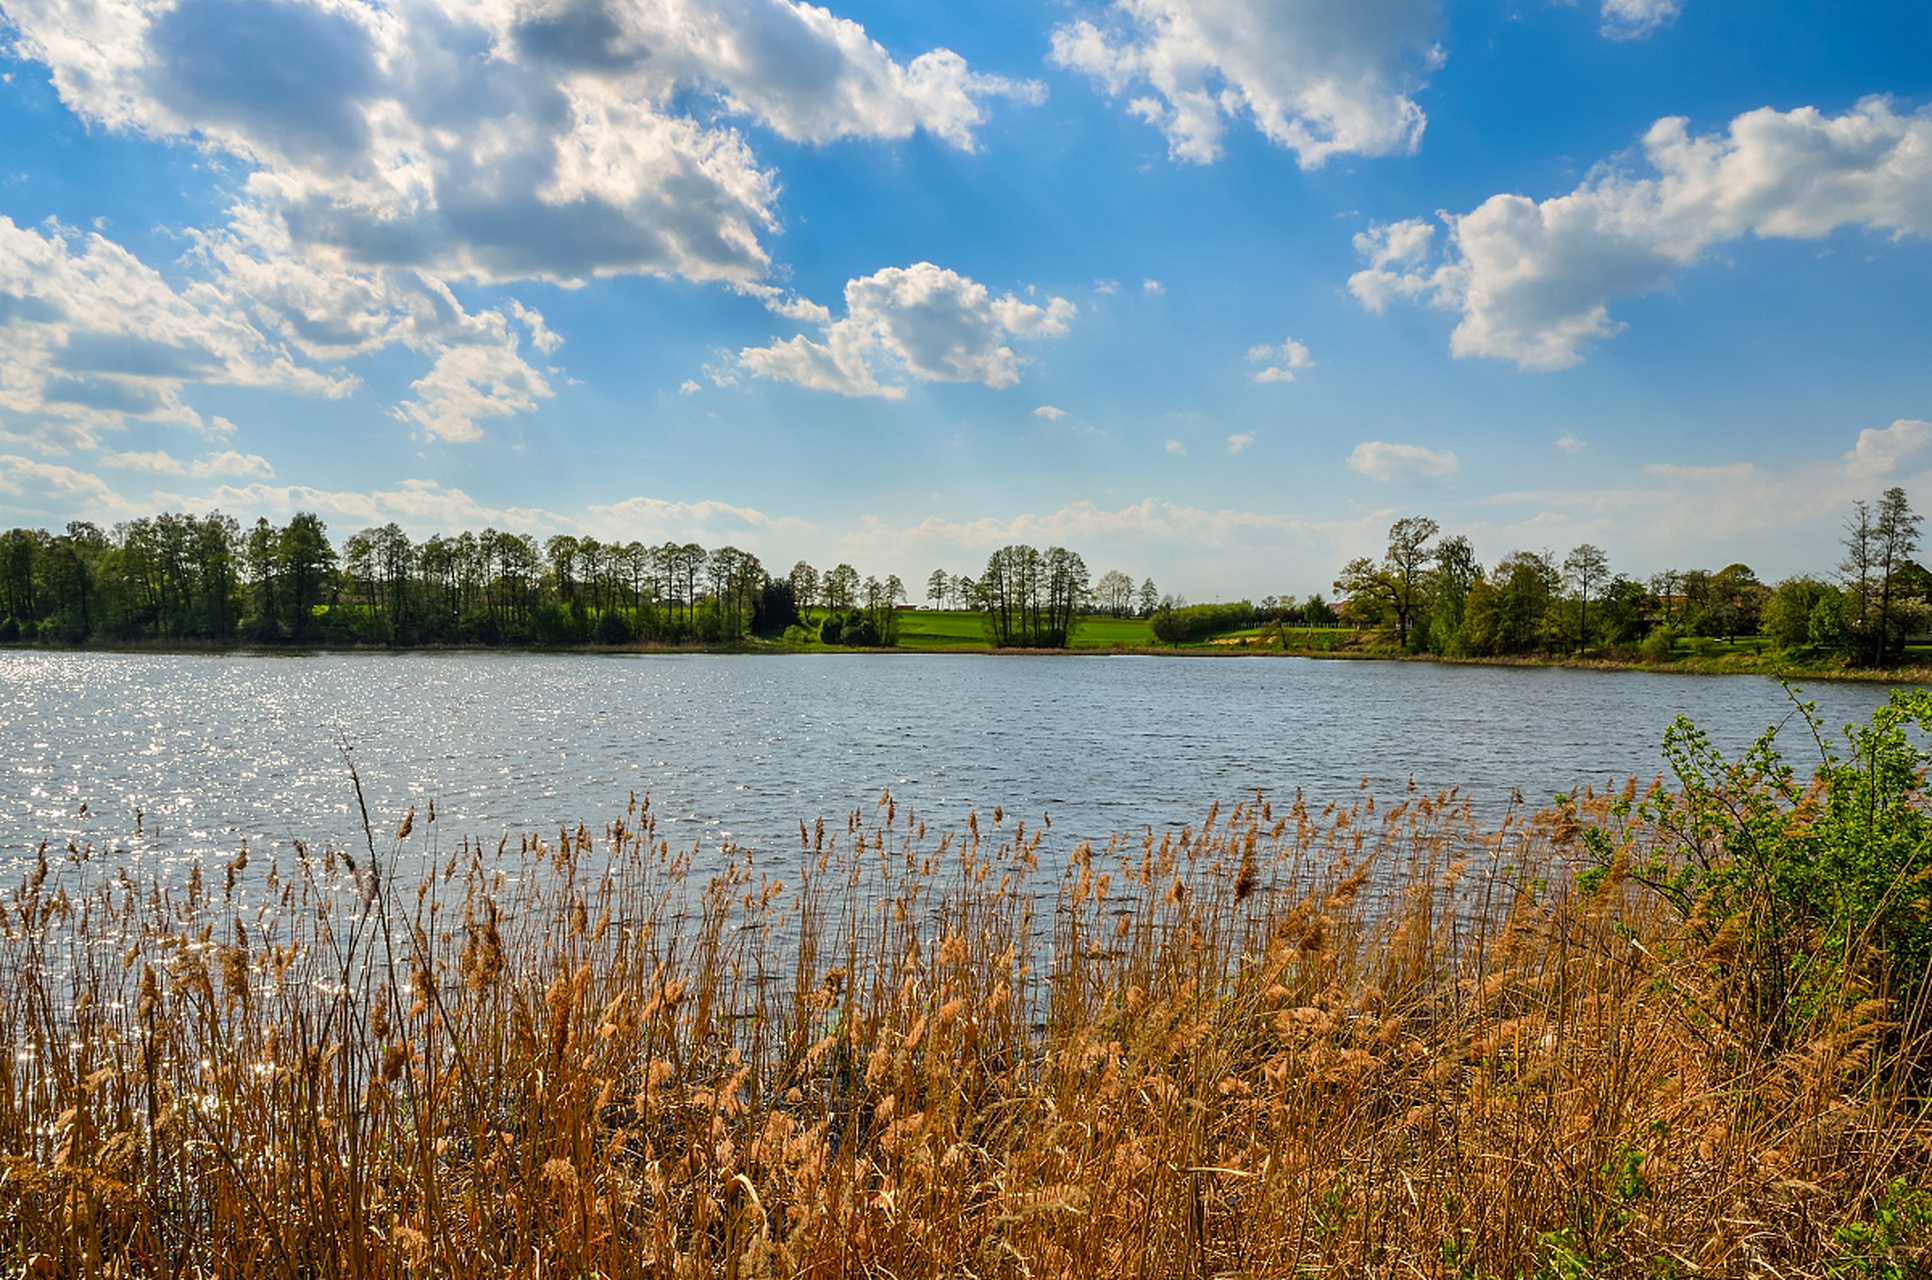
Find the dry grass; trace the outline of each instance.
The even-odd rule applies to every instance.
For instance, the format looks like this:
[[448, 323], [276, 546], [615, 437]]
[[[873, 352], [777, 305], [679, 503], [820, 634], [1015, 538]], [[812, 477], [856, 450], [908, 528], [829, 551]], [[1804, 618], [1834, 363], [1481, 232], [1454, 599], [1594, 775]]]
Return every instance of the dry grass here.
[[[1257, 797], [1180, 835], [1081, 850], [1059, 878], [1035, 865], [1041, 834], [998, 814], [941, 837], [892, 803], [807, 833], [790, 882], [762, 879], [741, 856], [701, 886], [638, 803], [598, 835], [581, 828], [519, 850], [438, 849], [431, 815], [405, 820], [389, 856], [325, 854], [298, 863], [174, 891], [103, 872], [81, 850], [32, 874], [5, 905], [0, 1016], [0, 1265], [31, 1275], [1116, 1276], [1903, 1276], [1915, 1274], [1912, 1231], [1854, 1234], [1887, 1212], [1913, 1223], [1929, 1139], [1884, 1063], [1915, 1031], [1884, 1001], [1824, 1001], [1794, 1051], [1761, 1051], [1736, 1015], [1724, 940], [1700, 950], [1652, 894], [1618, 875], [1587, 901], [1564, 886], [1580, 823], [1608, 821], [1605, 797], [1483, 831], [1455, 796], [1410, 797], [1392, 808], [1274, 809]], [[389, 883], [396, 863], [435, 868], [417, 884]]]

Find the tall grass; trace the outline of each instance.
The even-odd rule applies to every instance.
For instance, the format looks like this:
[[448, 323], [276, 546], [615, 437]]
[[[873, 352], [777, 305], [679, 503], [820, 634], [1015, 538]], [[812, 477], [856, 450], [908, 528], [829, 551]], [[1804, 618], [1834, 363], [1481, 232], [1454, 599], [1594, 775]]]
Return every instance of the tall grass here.
[[[438, 838], [433, 809], [403, 819], [390, 848], [305, 852], [264, 872], [244, 849], [215, 883], [140, 884], [80, 849], [43, 858], [5, 904], [0, 1005], [0, 1264], [27, 1275], [402, 1276], [1879, 1276], [1922, 1274], [1928, 1129], [1887, 1063], [1922, 1034], [1919, 1012], [1855, 993], [1820, 1002], [1778, 1047], [1755, 1039], [1730, 989], [1736, 935], [1701, 943], [1669, 904], [1614, 864], [1586, 896], [1568, 874], [1584, 829], [1616, 826], [1609, 795], [1484, 827], [1454, 793], [1312, 811], [1256, 797], [1182, 832], [1081, 847], [1062, 870], [1038, 865], [1043, 832], [997, 811], [940, 835], [895, 801], [801, 833], [795, 874], [776, 881], [737, 850], [708, 878], [661, 838], [647, 801], [606, 826], [493, 849]], [[1621, 829], [1625, 849], [1657, 834]]]

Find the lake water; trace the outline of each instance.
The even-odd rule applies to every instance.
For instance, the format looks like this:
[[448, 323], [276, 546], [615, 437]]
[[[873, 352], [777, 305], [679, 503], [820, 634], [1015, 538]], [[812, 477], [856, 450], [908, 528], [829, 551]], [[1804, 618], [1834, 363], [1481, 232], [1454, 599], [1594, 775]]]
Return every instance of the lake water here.
[[[961, 823], [971, 807], [1054, 821], [1045, 856], [1084, 838], [1198, 822], [1209, 804], [1254, 794], [1348, 800], [1365, 777], [1379, 794], [1462, 786], [1482, 807], [1500, 810], [1516, 787], [1536, 804], [1577, 785], [1656, 775], [1662, 734], [1677, 713], [1689, 715], [1732, 755], [1771, 723], [1792, 720], [1792, 704], [1771, 679], [1288, 659], [841, 654], [776, 656], [467, 654], [200, 656], [0, 651], [0, 872], [13, 873], [43, 840], [91, 842], [121, 865], [170, 878], [194, 861], [230, 857], [245, 836], [253, 849], [361, 841], [341, 748], [352, 750], [378, 830], [391, 829], [407, 806], [435, 798], [441, 844], [602, 822], [622, 813], [630, 794], [648, 795], [672, 844], [715, 850], [730, 840], [779, 871], [796, 857], [798, 824], [874, 803], [885, 787], [938, 828]], [[1878, 686], [1826, 683], [1805, 689], [1829, 727], [1866, 719], [1887, 692]], [[1794, 720], [1785, 739], [1795, 761], [1814, 761], [1816, 748]]]

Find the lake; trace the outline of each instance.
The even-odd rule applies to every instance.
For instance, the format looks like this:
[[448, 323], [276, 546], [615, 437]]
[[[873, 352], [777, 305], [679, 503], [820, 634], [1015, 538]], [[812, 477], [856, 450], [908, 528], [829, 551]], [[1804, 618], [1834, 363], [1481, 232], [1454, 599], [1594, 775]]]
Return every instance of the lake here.
[[[961, 823], [972, 807], [1054, 822], [1043, 858], [1084, 839], [1198, 822], [1210, 803], [1253, 795], [1350, 800], [1364, 779], [1379, 795], [1462, 786], [1483, 810], [1501, 811], [1517, 787], [1535, 804], [1580, 785], [1656, 775], [1663, 731], [1682, 712], [1734, 755], [1770, 723], [1791, 721], [1785, 746], [1803, 768], [1817, 757], [1784, 692], [1772, 679], [1378, 662], [1135, 656], [342, 654], [219, 656], [12, 651], [0, 652], [0, 711], [7, 783], [0, 790], [0, 871], [16, 872], [41, 841], [90, 843], [130, 869], [172, 880], [192, 862], [231, 857], [244, 836], [257, 851], [361, 839], [342, 751], [353, 753], [378, 831], [392, 829], [408, 806], [435, 799], [443, 848], [465, 834], [487, 841], [584, 821], [595, 829], [647, 793], [672, 845], [714, 851], [730, 840], [777, 872], [796, 859], [798, 823], [835, 822], [888, 789], [939, 829]], [[1866, 719], [1887, 691], [1869, 684], [1821, 683], [1805, 690], [1831, 728]]]

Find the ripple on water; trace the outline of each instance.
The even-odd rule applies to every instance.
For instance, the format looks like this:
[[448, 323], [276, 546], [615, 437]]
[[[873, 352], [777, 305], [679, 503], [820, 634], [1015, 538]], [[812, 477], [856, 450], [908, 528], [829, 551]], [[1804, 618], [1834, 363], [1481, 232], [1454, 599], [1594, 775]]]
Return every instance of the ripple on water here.
[[[11, 785], [0, 799], [0, 861], [25, 859], [42, 840], [91, 842], [132, 866], [167, 876], [194, 861], [231, 855], [244, 835], [257, 848], [360, 839], [342, 750], [354, 758], [376, 826], [388, 829], [409, 805], [435, 798], [446, 847], [460, 835], [497, 839], [617, 816], [631, 792], [650, 795], [671, 841], [714, 849], [729, 838], [778, 867], [792, 859], [799, 821], [838, 820], [888, 787], [939, 828], [960, 823], [971, 806], [1053, 817], [1053, 842], [1198, 821], [1210, 801], [1304, 790], [1313, 801], [1351, 798], [1364, 777], [1380, 793], [1461, 786], [1481, 804], [1499, 806], [1516, 786], [1534, 800], [1577, 786], [1657, 773], [1661, 735], [1676, 713], [1689, 714], [1731, 753], [1792, 709], [1771, 679], [1374, 663], [1140, 657], [577, 655], [481, 654], [206, 656], [0, 652], [0, 724]], [[1879, 687], [1838, 684], [1809, 689], [1829, 726], [1864, 719], [1885, 694]]]

